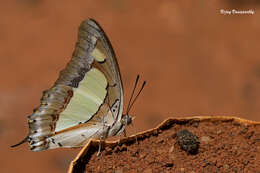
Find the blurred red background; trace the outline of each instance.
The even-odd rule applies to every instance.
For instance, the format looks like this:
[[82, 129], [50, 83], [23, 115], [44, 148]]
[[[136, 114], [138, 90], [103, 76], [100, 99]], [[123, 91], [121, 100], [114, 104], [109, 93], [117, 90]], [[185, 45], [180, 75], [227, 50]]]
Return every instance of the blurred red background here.
[[[89, 17], [93, 18], [98, 21], [108, 35], [116, 53], [122, 73], [125, 92], [125, 103], [127, 103], [137, 74], [141, 74], [141, 79], [147, 80], [147, 85], [131, 112], [135, 116], [134, 127], [138, 132], [153, 127], [167, 117], [177, 117], [201, 115], [221, 115], [236, 116], [256, 121], [260, 121], [260, 59], [259, 55], [260, 25], [260, 4], [253, 0], [225, 1], [195, 1], [187, 0], [181, 1], [161, 0], [129, 1], [125, 0], [97, 1], [84, 0], [74, 1], [11, 0], [1, 2], [0, 11], [0, 53], [1, 61], [0, 76], [1, 80], [0, 115], [0, 144], [2, 157], [0, 157], [0, 172], [42, 172], [66, 172], [69, 163], [80, 149], [59, 149], [42, 152], [31, 152], [26, 144], [14, 149], [8, 146], [16, 143], [27, 135], [28, 130], [26, 118], [39, 103], [43, 90], [50, 88], [58, 76], [60, 70], [64, 68], [71, 57], [77, 37], [77, 32], [80, 22]], [[230, 10], [234, 9], [243, 10], [254, 9], [255, 15], [226, 15], [220, 14], [220, 9]], [[131, 133], [134, 129], [129, 127]]]

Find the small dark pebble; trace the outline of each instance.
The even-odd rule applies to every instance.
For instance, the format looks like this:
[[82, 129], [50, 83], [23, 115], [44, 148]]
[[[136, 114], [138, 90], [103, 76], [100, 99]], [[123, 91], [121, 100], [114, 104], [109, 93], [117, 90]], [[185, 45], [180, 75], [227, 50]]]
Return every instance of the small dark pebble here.
[[190, 154], [196, 154], [198, 151], [199, 145], [200, 143], [197, 136], [192, 133], [186, 129], [183, 130], [178, 132], [177, 135], [177, 141], [180, 146], [182, 149]]
[[167, 163], [165, 163], [164, 166], [167, 167], [173, 167], [175, 165], [173, 163], [169, 162]]

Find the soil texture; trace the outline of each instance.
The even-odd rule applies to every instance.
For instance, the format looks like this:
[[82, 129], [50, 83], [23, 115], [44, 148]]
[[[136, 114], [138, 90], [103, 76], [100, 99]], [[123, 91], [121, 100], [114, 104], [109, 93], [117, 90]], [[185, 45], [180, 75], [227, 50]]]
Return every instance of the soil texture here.
[[[135, 140], [131, 140], [124, 142], [120, 145], [105, 148], [98, 157], [97, 152], [93, 150], [89, 152], [90, 154], [88, 162], [85, 168], [85, 172], [118, 172], [116, 173], [135, 172], [151, 173], [154, 172], [182, 172], [193, 173], [202, 172], [206, 173], [223, 172], [245, 172], [260, 173], [260, 124], [243, 124], [230, 120], [197, 121], [195, 120], [176, 123], [170, 123], [154, 131], [148, 135], [144, 135], [138, 137], [137, 142]], [[196, 153], [191, 154], [180, 147], [178, 140], [179, 138], [179, 134], [182, 130], [187, 131], [187, 130], [198, 138], [199, 142], [199, 147]], [[94, 149], [98, 149], [97, 145]]]

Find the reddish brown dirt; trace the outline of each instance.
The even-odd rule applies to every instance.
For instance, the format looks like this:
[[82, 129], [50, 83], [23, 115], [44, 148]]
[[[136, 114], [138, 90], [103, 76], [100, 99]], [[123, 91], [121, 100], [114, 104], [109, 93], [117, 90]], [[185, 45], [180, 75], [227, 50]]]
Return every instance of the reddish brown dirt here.
[[[199, 172], [210, 173], [215, 173], [219, 172], [228, 173], [232, 172], [237, 173], [243, 172], [252, 173], [260, 173], [260, 125], [242, 125], [230, 121], [200, 122], [194, 121], [191, 122], [175, 124], [165, 130], [161, 130], [157, 133], [134, 144], [128, 143], [112, 148], [106, 148], [99, 157], [94, 152], [86, 167], [86, 172], [107, 172], [128, 173], [139, 172], [150, 173], [158, 172], [195, 173]], [[199, 149], [196, 154], [189, 154], [183, 150], [181, 148], [177, 142], [177, 133], [185, 129], [187, 129], [198, 137], [200, 142]]]
[[[0, 10], [0, 76], [1, 80], [0, 91], [0, 154], [5, 157], [0, 158], [0, 172], [34, 172], [43, 173], [48, 172], [62, 173], [66, 171], [69, 163], [75, 156], [80, 149], [60, 149], [37, 153], [29, 152], [27, 144], [11, 150], [9, 146], [19, 141], [27, 135], [28, 129], [26, 118], [39, 103], [43, 91], [52, 86], [60, 71], [70, 59], [77, 38], [77, 28], [82, 20], [91, 17], [99, 22], [109, 37], [117, 55], [122, 74], [125, 91], [125, 106], [129, 97], [136, 76], [139, 72], [148, 83], [142, 95], [136, 103], [130, 113], [135, 116], [134, 125], [137, 132], [153, 127], [166, 118], [172, 116], [181, 117], [195, 115], [231, 115], [260, 121], [260, 60], [259, 56], [260, 24], [260, 6], [253, 0], [216, 0], [201, 2], [192, 0], [180, 1], [164, 0], [160, 1], [156, 0], [133, 1], [117, 0], [90, 1], [86, 0], [70, 1], [16, 0], [1, 1]], [[255, 15], [238, 15], [224, 16], [218, 12], [222, 9], [255, 9]], [[128, 128], [130, 134], [134, 132], [133, 128]], [[233, 2], [241, 2], [237, 4]]]

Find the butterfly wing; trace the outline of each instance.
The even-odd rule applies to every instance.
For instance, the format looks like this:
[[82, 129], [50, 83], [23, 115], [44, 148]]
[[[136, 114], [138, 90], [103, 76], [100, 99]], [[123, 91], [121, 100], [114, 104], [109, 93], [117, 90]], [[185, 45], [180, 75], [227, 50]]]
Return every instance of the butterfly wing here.
[[116, 122], [121, 120], [123, 104], [123, 89], [119, 67], [112, 47], [107, 37], [101, 27], [92, 18], [81, 23], [78, 34], [78, 39], [71, 59], [64, 70], [63, 69], [53, 87], [48, 90], [44, 91], [39, 107], [34, 110], [33, 114], [28, 117], [29, 133], [27, 140], [30, 145], [32, 151], [39, 151], [59, 147], [75, 147], [80, 146], [85, 143], [89, 138], [98, 137]]
[[99, 61], [95, 61], [93, 64], [93, 68], [94, 67], [101, 70], [106, 77], [108, 81], [109, 85], [107, 90], [108, 94], [108, 99], [107, 104], [111, 107], [112, 113], [112, 114], [117, 121], [120, 121], [122, 116], [123, 106], [123, 88], [119, 66], [113, 49], [111, 44], [108, 38], [100, 25], [92, 19], [88, 21], [89, 25], [95, 28], [98, 40], [97, 40], [95, 49], [94, 50], [92, 54], [93, 55], [95, 59], [99, 59]]

